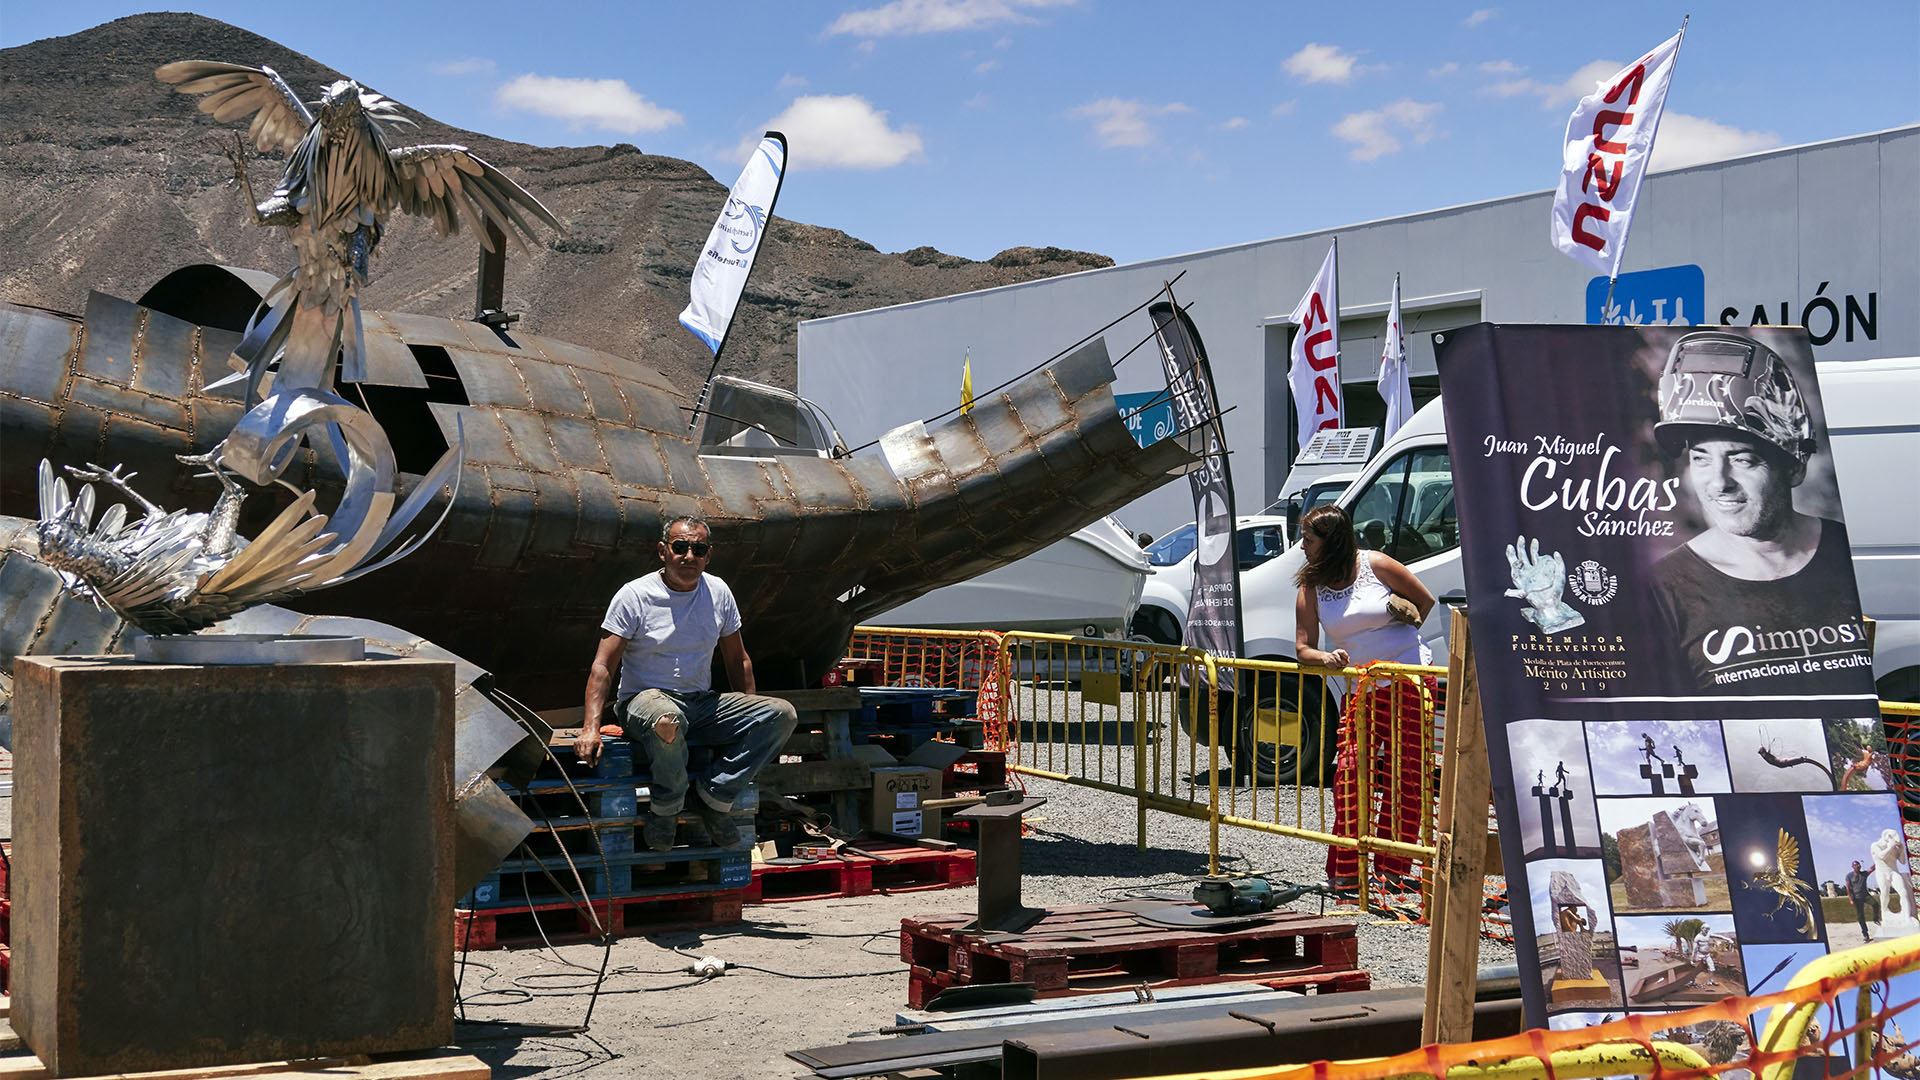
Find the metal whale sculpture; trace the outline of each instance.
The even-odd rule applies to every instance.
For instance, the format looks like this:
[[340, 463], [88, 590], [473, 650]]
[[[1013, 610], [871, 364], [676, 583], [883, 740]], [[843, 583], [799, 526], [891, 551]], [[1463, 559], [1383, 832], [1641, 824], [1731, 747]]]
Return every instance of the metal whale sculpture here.
[[[364, 380], [333, 387], [368, 411], [393, 440], [403, 493], [465, 436], [459, 485], [440, 531], [395, 571], [280, 602], [308, 614], [349, 615], [394, 624], [467, 658], [536, 710], [576, 704], [607, 600], [621, 583], [658, 566], [654, 543], [667, 516], [696, 512], [713, 523], [716, 572], [734, 584], [762, 686], [807, 686], [840, 655], [853, 625], [918, 595], [1028, 555], [1183, 472], [1196, 458], [1180, 439], [1139, 447], [1126, 430], [1111, 395], [1112, 367], [1099, 340], [935, 427], [911, 422], [883, 437], [874, 452], [835, 457], [831, 446], [740, 445], [771, 426], [709, 423], [689, 436], [683, 395], [662, 375], [640, 363], [537, 335], [448, 318], [364, 311]], [[217, 492], [197, 467], [175, 457], [207, 453], [243, 414], [243, 387], [214, 386], [273, 278], [258, 272], [198, 265], [174, 272], [134, 303], [94, 292], [80, 317], [0, 303], [0, 513], [29, 519], [37, 512], [37, 463], [124, 462], [147, 497], [162, 505], [203, 505]], [[303, 450], [284, 478], [324, 496], [339, 492], [342, 474], [324, 444]], [[240, 533], [253, 536], [292, 500], [266, 491], [241, 510]], [[762, 416], [776, 416], [791, 396], [765, 391]], [[39, 620], [45, 612], [14, 611], [5, 618]]]

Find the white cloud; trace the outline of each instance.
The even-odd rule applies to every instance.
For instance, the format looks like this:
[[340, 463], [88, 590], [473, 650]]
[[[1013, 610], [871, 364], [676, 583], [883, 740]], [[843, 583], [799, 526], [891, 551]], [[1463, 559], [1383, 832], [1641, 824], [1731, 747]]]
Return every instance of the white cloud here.
[[984, 74], [998, 67], [999, 63], [997, 60], [989, 59], [976, 64], [972, 71], [976, 74]]
[[1432, 77], [1444, 77], [1457, 73], [1460, 69], [1459, 62], [1450, 61], [1442, 65], [1428, 70], [1428, 75]]
[[1037, 21], [1020, 10], [1073, 4], [1077, 0], [894, 0], [879, 7], [845, 12], [824, 31], [828, 35], [850, 35], [867, 38], [976, 30], [1007, 23], [1029, 23]]
[[775, 88], [782, 91], [804, 88], [809, 85], [809, 81], [806, 77], [789, 73], [782, 76]]
[[1442, 110], [1439, 103], [1421, 103], [1408, 99], [1400, 99], [1375, 110], [1345, 115], [1331, 130], [1335, 137], [1353, 144], [1350, 155], [1354, 160], [1369, 161], [1401, 150], [1400, 133], [1410, 134], [1416, 143], [1425, 143], [1433, 136], [1428, 123]]
[[1094, 121], [1094, 130], [1100, 146], [1107, 148], [1148, 146], [1156, 140], [1157, 135], [1150, 121], [1153, 117], [1191, 111], [1187, 105], [1176, 103], [1156, 106], [1137, 101], [1109, 98], [1086, 103], [1070, 111], [1069, 116], [1089, 118]]
[[[1617, 61], [1596, 60], [1582, 66], [1560, 83], [1549, 83], [1529, 78], [1517, 78], [1498, 81], [1482, 88], [1482, 92], [1501, 97], [1537, 95], [1546, 109], [1569, 105], [1594, 92], [1597, 85], [1617, 74], [1624, 65]], [[1482, 63], [1478, 70], [1492, 74], [1517, 74], [1525, 69], [1503, 60]]]
[[1296, 109], [1297, 101], [1293, 100], [1290, 100], [1274, 105], [1270, 111], [1270, 115], [1277, 117], [1292, 115]]
[[1309, 43], [1284, 61], [1283, 66], [1288, 73], [1303, 83], [1346, 83], [1354, 76], [1357, 56], [1340, 50], [1337, 46]]
[[982, 90], [963, 102], [963, 108], [971, 110], [982, 110], [990, 107], [992, 101], [991, 96]]
[[1661, 119], [1649, 168], [1653, 170], [1675, 169], [1774, 148], [1781, 145], [1781, 138], [1772, 131], [1748, 131], [1685, 113], [1665, 111]]
[[656, 132], [685, 122], [681, 113], [654, 104], [630, 88], [624, 80], [572, 78], [526, 74], [501, 85], [495, 93], [496, 102], [505, 107], [563, 120], [573, 130], [590, 127], [625, 134]]
[[1497, 14], [1499, 9], [1477, 9], [1463, 20], [1462, 25], [1467, 28], [1475, 28], [1490, 20]]
[[1250, 122], [1244, 116], [1236, 116], [1229, 119], [1222, 124], [1223, 129], [1228, 130], [1237, 130], [1247, 127]]
[[444, 76], [490, 75], [496, 71], [496, 63], [490, 58], [470, 57], [428, 64], [428, 70], [434, 74]]
[[1596, 60], [1584, 65], [1557, 86], [1538, 86], [1545, 107], [1569, 105], [1594, 92], [1600, 82], [1610, 78], [1625, 66], [1622, 62], [1609, 60]]
[[[797, 98], [786, 110], [766, 124], [766, 128], [781, 131], [789, 137], [792, 165], [799, 168], [881, 169], [894, 167], [921, 155], [924, 146], [918, 133], [889, 126], [887, 111], [878, 110], [859, 95], [817, 95]], [[743, 141], [738, 151], [742, 157], [750, 153], [755, 140]]]

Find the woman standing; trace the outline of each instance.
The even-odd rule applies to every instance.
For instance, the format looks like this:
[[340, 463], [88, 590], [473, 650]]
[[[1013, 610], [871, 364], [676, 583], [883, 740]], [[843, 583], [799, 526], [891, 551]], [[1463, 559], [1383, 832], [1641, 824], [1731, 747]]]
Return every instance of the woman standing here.
[[[1306, 562], [1296, 576], [1296, 654], [1301, 664], [1338, 668], [1362, 666], [1377, 662], [1430, 664], [1431, 652], [1417, 632], [1436, 602], [1431, 593], [1404, 564], [1380, 552], [1361, 549], [1348, 511], [1328, 504], [1309, 511], [1299, 523]], [[1421, 779], [1425, 766], [1422, 735], [1425, 717], [1437, 695], [1437, 682], [1428, 676], [1425, 688], [1404, 678], [1389, 678], [1355, 694], [1343, 717], [1336, 760], [1334, 833], [1344, 837], [1358, 836], [1358, 779], [1354, 724], [1367, 724], [1371, 787], [1377, 802], [1373, 834], [1380, 838], [1414, 843], [1424, 812]], [[1351, 849], [1329, 848], [1326, 865], [1329, 883], [1339, 890], [1358, 885], [1359, 855]], [[1375, 858], [1375, 872], [1394, 881], [1405, 879], [1412, 864], [1405, 856], [1380, 855]], [[1333, 649], [1318, 648], [1322, 629]]]

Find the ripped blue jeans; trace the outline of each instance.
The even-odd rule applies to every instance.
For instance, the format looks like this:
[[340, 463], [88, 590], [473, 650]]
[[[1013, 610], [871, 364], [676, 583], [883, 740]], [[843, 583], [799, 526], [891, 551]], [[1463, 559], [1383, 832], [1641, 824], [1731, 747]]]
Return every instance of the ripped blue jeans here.
[[[629, 739], [646, 752], [650, 763], [651, 812], [662, 816], [681, 813], [690, 786], [705, 806], [726, 813], [760, 767], [778, 756], [797, 722], [796, 709], [783, 699], [729, 692], [648, 689], [620, 701], [615, 708]], [[689, 747], [696, 745], [718, 747], [707, 775], [694, 780], [688, 776]], [[667, 717], [674, 733], [671, 741], [664, 741], [655, 727]]]

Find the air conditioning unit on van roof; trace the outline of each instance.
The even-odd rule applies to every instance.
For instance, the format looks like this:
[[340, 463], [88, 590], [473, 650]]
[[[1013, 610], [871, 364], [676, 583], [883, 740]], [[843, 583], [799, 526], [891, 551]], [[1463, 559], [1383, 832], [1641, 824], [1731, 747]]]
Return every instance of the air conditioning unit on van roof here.
[[1378, 428], [1356, 428], [1324, 429], [1314, 434], [1295, 460], [1294, 465], [1364, 464], [1372, 455]]

